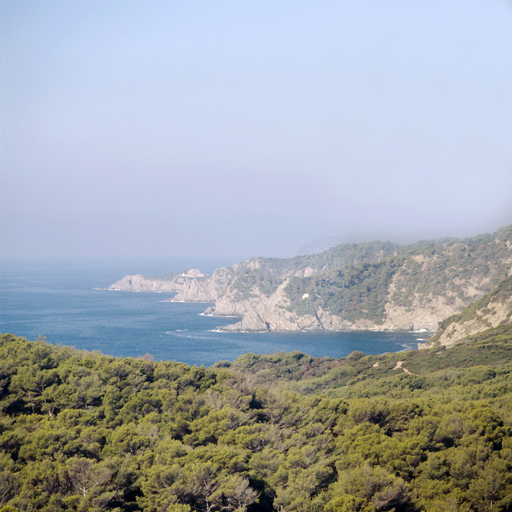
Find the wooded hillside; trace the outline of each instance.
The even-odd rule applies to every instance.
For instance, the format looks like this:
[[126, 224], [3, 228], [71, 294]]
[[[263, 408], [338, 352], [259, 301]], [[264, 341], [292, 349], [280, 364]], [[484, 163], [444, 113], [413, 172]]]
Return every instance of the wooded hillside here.
[[0, 337], [0, 506], [0, 510], [89, 511], [294, 511], [506, 511], [512, 508], [512, 393], [510, 336], [467, 344], [460, 348], [372, 356], [356, 353], [342, 360], [315, 359], [300, 353], [264, 357], [248, 355], [234, 363], [206, 369], [173, 362], [154, 362], [151, 357], [122, 359], [51, 345], [42, 341], [32, 342], [7, 334]]

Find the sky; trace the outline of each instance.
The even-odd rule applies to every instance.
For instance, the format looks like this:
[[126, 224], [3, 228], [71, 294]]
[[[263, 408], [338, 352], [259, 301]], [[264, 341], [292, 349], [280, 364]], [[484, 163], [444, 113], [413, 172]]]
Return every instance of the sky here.
[[240, 259], [253, 256], [288, 256], [307, 243], [320, 238], [415, 240], [448, 236], [465, 237], [495, 230], [512, 222], [512, 2], [508, 0], [389, 0], [249, 1], [99, 0], [1, 0], [0, 5], [1, 60], [0, 69], [0, 259], [47, 258], [167, 257]]

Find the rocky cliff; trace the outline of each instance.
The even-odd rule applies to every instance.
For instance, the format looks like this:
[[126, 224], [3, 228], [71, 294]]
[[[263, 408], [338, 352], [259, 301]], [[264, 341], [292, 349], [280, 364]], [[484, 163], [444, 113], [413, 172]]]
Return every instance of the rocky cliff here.
[[390, 256], [400, 246], [386, 242], [372, 242], [358, 244], [343, 244], [319, 254], [299, 256], [292, 258], [266, 258], [256, 257], [236, 264], [228, 268], [220, 268], [209, 278], [197, 283], [190, 282], [182, 288], [174, 300], [185, 301], [196, 301], [206, 297], [210, 300], [216, 302], [215, 307], [209, 311], [218, 316], [237, 316], [245, 314], [255, 307], [260, 310], [268, 299], [288, 277], [306, 278], [326, 271], [345, 266], [379, 262]]
[[512, 275], [501, 282], [493, 291], [461, 311], [461, 312], [446, 319], [441, 322], [437, 331], [427, 344], [422, 344], [419, 348], [429, 348], [433, 346], [437, 343], [444, 346], [451, 346], [490, 329], [494, 329], [500, 326], [512, 325]]
[[222, 294], [233, 277], [235, 268], [243, 264], [236, 264], [235, 266], [227, 268], [223, 267], [217, 268], [212, 276], [208, 276], [202, 279], [192, 279], [186, 282], [180, 289], [178, 294], [172, 299], [173, 301], [196, 302], [215, 302]]
[[184, 286], [191, 282], [198, 283], [207, 277], [197, 269], [192, 269], [187, 272], [182, 272], [169, 273], [159, 276], [129, 275], [124, 277], [106, 289], [110, 290], [133, 291], [138, 292], [177, 292]]
[[349, 330], [435, 330], [439, 322], [449, 316], [459, 312], [466, 306], [487, 293], [502, 279], [510, 274], [512, 266], [512, 226], [490, 235], [483, 235], [468, 239], [431, 241], [394, 249], [391, 255], [376, 261], [327, 270], [312, 267], [308, 275], [296, 273], [286, 276], [271, 293], [266, 293], [263, 284], [246, 278], [252, 274], [246, 269], [246, 275], [232, 280], [216, 300], [216, 305], [207, 312], [217, 315], [241, 315], [243, 320], [222, 329], [250, 331]]
[[153, 279], [142, 276], [127, 276], [110, 288], [151, 291], [178, 291], [173, 301], [199, 301], [216, 303], [204, 312], [217, 316], [241, 316], [241, 321], [222, 328], [227, 331], [409, 330], [427, 329], [433, 332], [442, 320], [461, 311], [467, 306], [487, 294], [501, 281], [512, 274], [512, 225], [492, 233], [459, 240], [453, 239], [425, 241], [406, 246], [380, 242], [357, 244], [342, 244], [322, 253], [286, 259], [270, 258], [252, 258], [229, 267], [217, 269], [212, 276], [186, 274], [174, 275], [166, 279]]

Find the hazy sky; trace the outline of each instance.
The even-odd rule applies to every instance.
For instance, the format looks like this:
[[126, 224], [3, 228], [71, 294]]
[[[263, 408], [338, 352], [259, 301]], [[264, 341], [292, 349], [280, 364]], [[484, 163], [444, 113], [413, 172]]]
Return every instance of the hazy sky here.
[[336, 234], [359, 238], [466, 236], [492, 231], [512, 223], [512, 2], [507, 0], [412, 0], [259, 1], [1, 0], [1, 253], [3, 257], [204, 256], [287, 255], [313, 239]]

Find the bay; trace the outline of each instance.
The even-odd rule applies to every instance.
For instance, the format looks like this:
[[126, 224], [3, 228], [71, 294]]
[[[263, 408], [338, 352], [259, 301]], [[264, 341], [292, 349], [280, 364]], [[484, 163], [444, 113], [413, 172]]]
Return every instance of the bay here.
[[[409, 332], [390, 333], [386, 332], [254, 333], [228, 333], [214, 331], [215, 327], [232, 323], [237, 319], [206, 316], [200, 314], [210, 305], [205, 303], [177, 303], [164, 301], [171, 294], [159, 293], [139, 293], [101, 290], [127, 274], [142, 273], [154, 275], [173, 270], [185, 270], [190, 267], [181, 262], [152, 264], [102, 263], [97, 262], [75, 263], [54, 263], [38, 264], [30, 263], [2, 264], [0, 271], [0, 333], [9, 332], [32, 340], [42, 336], [50, 342], [122, 357], [137, 357], [149, 354], [157, 360], [176, 360], [192, 365], [211, 365], [219, 361], [232, 361], [241, 355], [250, 352], [258, 354], [265, 353], [300, 351], [315, 357], [329, 356], [337, 358], [346, 356], [356, 350], [372, 354], [414, 349], [423, 335]], [[202, 268], [210, 273], [215, 268], [213, 262], [203, 262]]]

